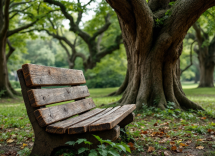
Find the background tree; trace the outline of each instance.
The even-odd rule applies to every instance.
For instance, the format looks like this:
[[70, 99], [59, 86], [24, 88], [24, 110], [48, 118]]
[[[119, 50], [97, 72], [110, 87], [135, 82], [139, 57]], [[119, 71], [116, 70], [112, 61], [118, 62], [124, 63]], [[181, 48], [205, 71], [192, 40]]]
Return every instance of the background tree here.
[[189, 29], [207, 9], [215, 5], [215, 1], [211, 0], [191, 0], [187, 1], [179, 0], [174, 1], [166, 0], [149, 0], [148, 4], [145, 0], [119, 1], [121, 0], [106, 0], [116, 12], [118, 16], [122, 32], [123, 40], [126, 50], [128, 62], [128, 84], [122, 98], [119, 102], [122, 104], [135, 103], [139, 109], [145, 104], [151, 106], [153, 105], [163, 109], [167, 106], [168, 102], [175, 102], [175, 108], [194, 109], [198, 109], [202, 110], [202, 107], [187, 99], [184, 93], [183, 93], [180, 81], [180, 77], [179, 58], [181, 54], [183, 46], [182, 42]]
[[194, 49], [198, 57], [199, 66], [200, 80], [199, 87], [214, 87], [214, 78], [213, 73], [214, 75], [215, 57], [215, 36], [213, 32], [215, 31], [214, 27], [215, 25], [214, 20], [215, 18], [213, 14], [214, 14], [214, 8], [210, 8], [212, 9], [207, 10], [199, 20], [193, 25], [193, 29], [188, 33], [187, 38], [191, 39], [192, 41], [197, 43], [197, 44]]
[[[97, 62], [100, 62], [102, 58], [108, 54], [110, 54], [114, 51], [120, 48], [121, 40], [121, 35], [119, 31], [116, 31], [115, 35], [111, 39], [111, 44], [106, 43], [106, 47], [102, 42], [103, 38], [110, 27], [112, 22], [111, 22], [110, 18], [112, 10], [107, 8], [107, 4], [103, 2], [99, 3], [98, 9], [95, 16], [92, 20], [87, 22], [87, 28], [83, 20], [83, 14], [87, 12], [89, 5], [94, 1], [91, 0], [86, 3], [84, 3], [79, 0], [77, 2], [63, 1], [43, 0], [48, 3], [60, 9], [64, 17], [65, 18], [70, 21], [70, 31], [74, 33], [76, 37], [72, 42], [64, 36], [58, 32], [59, 27], [55, 23], [57, 18], [49, 19], [50, 25], [55, 32], [49, 32], [50, 28], [48, 29], [39, 29], [45, 31], [51, 36], [52, 36], [60, 41], [60, 43], [65, 50], [69, 58], [68, 60], [70, 65], [70, 68], [74, 68], [76, 58], [79, 57], [83, 59], [83, 65], [85, 70], [94, 68]], [[77, 42], [77, 36], [83, 40], [87, 46], [88, 50], [88, 55], [77, 51], [76, 46]], [[68, 48], [68, 46], [71, 50], [71, 53]], [[77, 15], [77, 18], [74, 16]]]
[[[22, 31], [31, 27], [37, 23], [40, 20], [46, 16], [46, 15], [55, 10], [51, 10], [45, 9], [43, 7], [43, 13], [40, 13], [41, 9], [41, 2], [25, 1], [14, 1], [10, 2], [10, 0], [0, 1], [0, 23], [1, 21], [0, 30], [0, 54], [0, 61], [1, 59], [0, 68], [0, 90], [4, 91], [3, 97], [14, 97], [14, 94], [17, 94], [15, 90], [12, 87], [9, 81], [8, 74], [7, 62], [8, 60], [15, 50], [15, 49], [12, 45], [9, 39], [12, 36]], [[9, 50], [7, 54], [6, 50], [6, 45], [8, 44]], [[11, 25], [11, 21], [20, 21], [14, 25], [15, 22]]]

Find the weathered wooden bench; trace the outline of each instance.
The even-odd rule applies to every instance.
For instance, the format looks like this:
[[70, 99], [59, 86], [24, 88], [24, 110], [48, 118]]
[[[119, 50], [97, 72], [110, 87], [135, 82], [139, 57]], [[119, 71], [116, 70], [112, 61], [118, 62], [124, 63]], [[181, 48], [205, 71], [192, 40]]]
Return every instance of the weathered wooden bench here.
[[[28, 116], [33, 128], [35, 136], [35, 141], [31, 155], [37, 155], [41, 156], [46, 155], [51, 155], [53, 149], [66, 145], [65, 143], [69, 141], [75, 141], [79, 138], [85, 138], [90, 141], [95, 145], [99, 143], [92, 134], [97, 135], [104, 139], [115, 140], [120, 136], [120, 127], [122, 128], [134, 120], [134, 113], [131, 112], [137, 107], [133, 104], [104, 109], [97, 108], [91, 98], [85, 98], [90, 96], [87, 86], [80, 86], [80, 84], [86, 83], [86, 81], [82, 71], [78, 70], [66, 69], [30, 64], [24, 64], [21, 69], [17, 71], [22, 89], [22, 93], [24, 100]], [[45, 107], [47, 105], [74, 100], [76, 101], [59, 105], [55, 105], [51, 107]], [[61, 88], [49, 88], [46, 86], [65, 86]], [[42, 89], [41, 87], [46, 87]]]

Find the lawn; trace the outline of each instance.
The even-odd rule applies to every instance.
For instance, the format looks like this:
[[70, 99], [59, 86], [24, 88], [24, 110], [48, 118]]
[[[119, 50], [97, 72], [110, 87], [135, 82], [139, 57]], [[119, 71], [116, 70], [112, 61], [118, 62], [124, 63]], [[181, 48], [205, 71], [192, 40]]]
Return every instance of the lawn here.
[[[202, 106], [207, 111], [203, 112], [185, 112], [178, 110], [173, 110], [171, 104], [168, 105], [168, 109], [162, 111], [154, 108], [146, 108], [144, 105], [142, 112], [135, 112], [136, 118], [132, 124], [128, 125], [127, 130], [129, 133], [130, 138], [135, 140], [135, 144], [129, 143], [133, 146], [131, 155], [185, 155], [189, 156], [196, 155], [214, 156], [215, 154], [215, 88], [197, 88], [196, 84], [185, 83], [183, 86], [184, 91], [188, 98]], [[33, 145], [34, 137], [33, 131], [28, 119], [23, 101], [21, 97], [17, 97], [17, 99], [0, 99], [0, 156], [15, 153], [19, 151], [20, 155], [28, 155]], [[91, 89], [89, 90], [94, 101], [97, 107], [103, 106], [104, 107], [108, 107], [104, 104], [111, 103], [120, 99], [121, 96], [113, 97], [105, 97], [105, 95], [114, 91], [118, 88], [108, 88], [104, 89]]]

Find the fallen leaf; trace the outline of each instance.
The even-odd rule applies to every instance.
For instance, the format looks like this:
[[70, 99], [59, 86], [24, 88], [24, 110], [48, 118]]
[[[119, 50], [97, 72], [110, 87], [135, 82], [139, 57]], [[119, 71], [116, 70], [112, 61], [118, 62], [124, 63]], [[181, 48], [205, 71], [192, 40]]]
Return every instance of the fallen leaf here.
[[170, 138], [170, 136], [168, 135], [165, 136], [168, 138]]
[[155, 151], [155, 148], [151, 146], [149, 146], [148, 151], [149, 153]]
[[184, 140], [180, 139], [175, 142], [179, 143], [183, 141]]
[[154, 126], [158, 126], [157, 122], [156, 124], [155, 122]]
[[201, 117], [202, 120], [205, 120], [207, 118], [205, 117]]
[[7, 143], [11, 143], [15, 141], [13, 139], [9, 139], [8, 138]]
[[17, 136], [18, 135], [12, 134], [11, 138], [16, 138]]
[[184, 147], [187, 146], [189, 146], [183, 143], [180, 143], [180, 146]]
[[191, 144], [192, 142], [193, 141], [190, 140], [186, 141], [186, 144]]
[[23, 147], [29, 146], [27, 144], [23, 143]]
[[205, 139], [197, 139], [197, 141], [201, 141], [201, 142]]
[[182, 148], [178, 148], [176, 151], [176, 152], [181, 153], [182, 153], [183, 149]]
[[149, 132], [145, 131], [142, 130], [140, 133], [141, 134], [147, 134]]
[[211, 137], [206, 138], [207, 141], [213, 141], [213, 138]]
[[164, 155], [167, 156], [171, 156], [173, 154], [169, 151], [164, 151]]
[[141, 114], [137, 114], [138, 117], [142, 115]]
[[175, 145], [175, 142], [172, 141], [171, 140], [170, 145]]
[[172, 146], [171, 149], [172, 151], [176, 151], [177, 149], [177, 147], [176, 146]]
[[130, 146], [130, 150], [133, 150], [131, 151], [135, 150], [134, 144], [131, 142], [129, 142], [128, 145]]
[[165, 138], [159, 141], [160, 145], [161, 144], [165, 143], [169, 140], [171, 139]]
[[201, 150], [205, 148], [202, 146], [197, 146], [196, 149], [200, 149]]

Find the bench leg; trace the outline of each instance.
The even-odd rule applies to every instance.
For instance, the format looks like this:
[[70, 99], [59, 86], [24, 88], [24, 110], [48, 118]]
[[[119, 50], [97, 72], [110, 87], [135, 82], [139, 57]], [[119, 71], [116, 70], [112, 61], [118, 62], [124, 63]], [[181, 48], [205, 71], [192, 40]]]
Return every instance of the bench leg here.
[[134, 121], [135, 117], [135, 114], [133, 112], [131, 113], [118, 124], [122, 130], [121, 133], [121, 137], [124, 142], [128, 143], [129, 142], [133, 142], [134, 144], [134, 141], [131, 137], [129, 140], [129, 137], [127, 133], [126, 132], [126, 128], [124, 127]]

